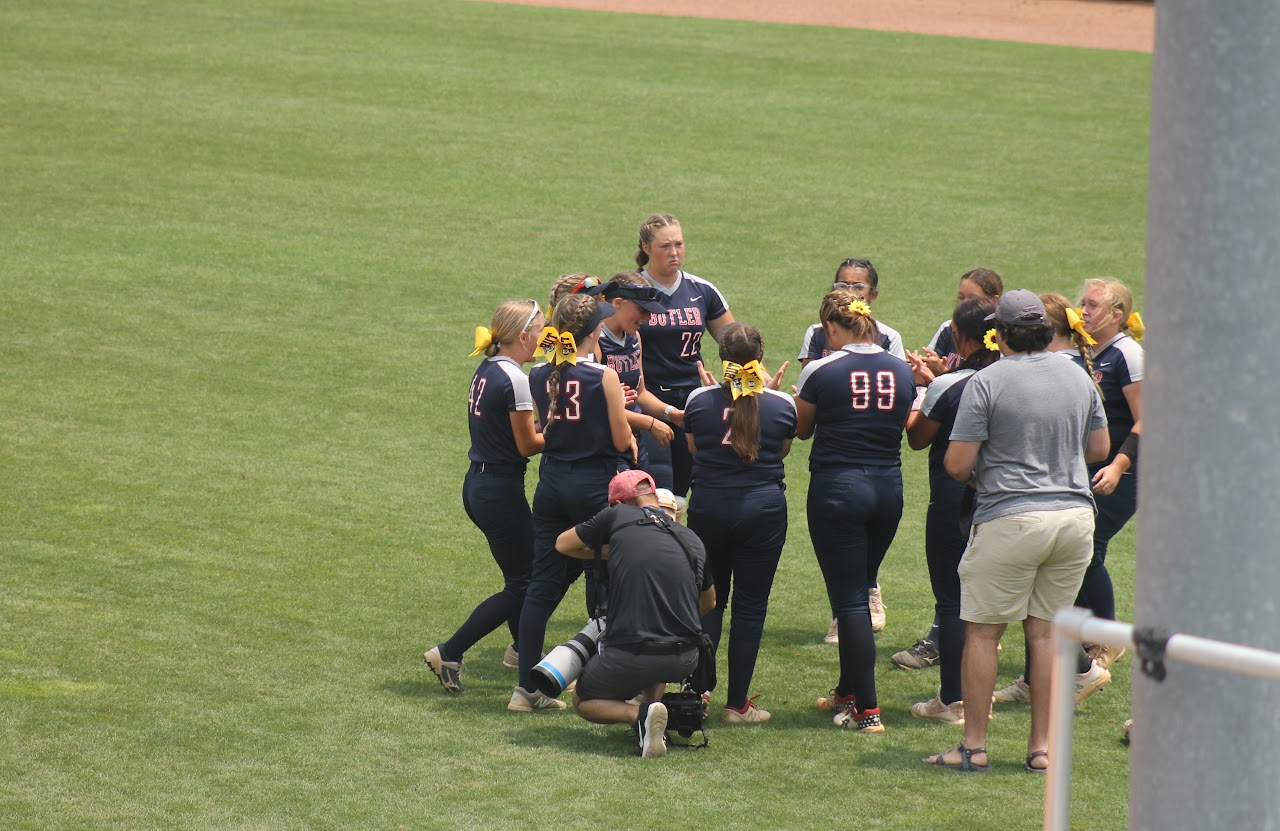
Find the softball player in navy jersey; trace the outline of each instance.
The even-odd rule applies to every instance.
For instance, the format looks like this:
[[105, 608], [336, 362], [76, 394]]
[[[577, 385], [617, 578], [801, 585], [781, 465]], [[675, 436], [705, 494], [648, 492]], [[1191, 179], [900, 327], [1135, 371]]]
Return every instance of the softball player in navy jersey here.
[[725, 364], [725, 382], [716, 386], [704, 386], [691, 393], [686, 403], [684, 424], [689, 451], [693, 454], [693, 498], [689, 512], [689, 526], [703, 541], [720, 603], [703, 618], [703, 628], [719, 647], [726, 604], [732, 608], [728, 647], [728, 688], [722, 723], [739, 724], [766, 722], [771, 716], [747, 697], [757, 659], [773, 581], [786, 537], [788, 522], [783, 463], [797, 430], [796, 405], [790, 396], [768, 387], [777, 383], [758, 362], [763, 359], [763, 339], [755, 326], [735, 322], [720, 330], [719, 353]]
[[[1133, 311], [1132, 295], [1125, 285], [1112, 277], [1085, 280], [1080, 300], [1084, 329], [1099, 343], [1094, 349], [1093, 374], [1101, 392], [1109, 426], [1111, 450], [1106, 462], [1089, 467], [1097, 509], [1093, 558], [1084, 578], [1077, 605], [1091, 609], [1099, 618], [1115, 619], [1114, 589], [1105, 562], [1109, 542], [1137, 511], [1138, 444], [1142, 425], [1142, 382], [1144, 375], [1144, 349], [1136, 342], [1144, 333], [1141, 317]], [[1091, 655], [1104, 670], [1119, 657], [1124, 650], [1098, 645], [1090, 649]]]
[[602, 360], [617, 373], [627, 395], [627, 421], [638, 441], [636, 458], [624, 452], [623, 459], [627, 466], [648, 471], [647, 444], [642, 438], [646, 435], [659, 447], [666, 447], [673, 438], [673, 430], [661, 417], [666, 405], [648, 390], [642, 369], [643, 353], [639, 332], [640, 327], [651, 315], [666, 311], [660, 303], [660, 293], [636, 272], [620, 272], [605, 283], [591, 277], [574, 290], [605, 299], [614, 306], [615, 314], [606, 320], [600, 332], [600, 351]]
[[960, 617], [961, 591], [958, 569], [968, 538], [964, 504], [967, 487], [951, 477], [945, 470], [944, 459], [964, 387], [975, 373], [999, 359], [998, 347], [991, 349], [984, 342], [989, 326], [986, 316], [995, 313], [996, 303], [985, 299], [972, 299], [959, 302], [951, 318], [952, 342], [961, 361], [957, 368], [935, 378], [920, 355], [913, 352], [907, 354], [918, 384], [928, 387], [919, 409], [911, 412], [906, 429], [909, 446], [915, 450], [929, 448], [930, 499], [926, 519], [925, 553], [935, 601], [936, 645], [940, 655], [941, 678], [939, 693], [932, 701], [915, 703], [910, 710], [917, 717], [957, 723], [964, 719], [961, 685], [961, 662], [966, 631]]
[[486, 357], [474, 374], [468, 398], [468, 423], [471, 440], [470, 467], [463, 482], [463, 507], [469, 519], [484, 533], [492, 554], [504, 577], [504, 589], [481, 602], [451, 638], [424, 653], [424, 659], [448, 692], [460, 695], [464, 690], [461, 680], [463, 654], [482, 638], [506, 622], [514, 643], [533, 556], [533, 528], [529, 505], [524, 493], [527, 458], [543, 450], [543, 437], [536, 429], [530, 385], [520, 366], [532, 360], [545, 321], [536, 300], [507, 301], [496, 309], [489, 328], [477, 327], [475, 356], [483, 352]]
[[[534, 561], [519, 624], [519, 682], [507, 707], [516, 713], [565, 708], [565, 703], [533, 690], [530, 673], [542, 655], [547, 623], [568, 588], [583, 571], [583, 561], [560, 554], [554, 547], [560, 533], [591, 517], [607, 505], [608, 484], [617, 471], [619, 454], [631, 446], [632, 436], [626, 420], [623, 391], [616, 372], [593, 360], [601, 325], [614, 311], [613, 307], [590, 296], [577, 294], [562, 298], [553, 311], [551, 328], [543, 333], [543, 343], [553, 347], [550, 361], [531, 370], [530, 384], [545, 443], [533, 505]], [[588, 608], [592, 593], [588, 584]]]
[[634, 256], [643, 276], [660, 291], [664, 313], [652, 314], [640, 330], [644, 345], [644, 372], [649, 390], [664, 402], [663, 416], [674, 426], [674, 438], [666, 449], [652, 444], [647, 448], [655, 482], [682, 497], [687, 494], [691, 476], [691, 459], [682, 429], [683, 408], [688, 395], [702, 384], [698, 369], [702, 334], [707, 331], [715, 338], [723, 327], [734, 321], [724, 296], [710, 282], [682, 271], [685, 248], [680, 222], [666, 213], [649, 216], [640, 227], [638, 249]]
[[[943, 322], [923, 351], [922, 358], [930, 370], [936, 377], [959, 365], [960, 361], [952, 334], [951, 320]], [[996, 303], [1003, 292], [1003, 282], [999, 274], [988, 268], [976, 268], [962, 275], [959, 282], [956, 299], [957, 304], [970, 299], [988, 299]]]
[[878, 569], [896, 533], [903, 509], [900, 451], [902, 433], [914, 399], [915, 385], [909, 364], [885, 352], [876, 342], [879, 334], [869, 307], [848, 290], [834, 290], [824, 298], [819, 317], [834, 354], [807, 364], [800, 377], [796, 395], [799, 439], [815, 438], [810, 455], [810, 483], [807, 505], [809, 531], [839, 631], [840, 678], [830, 698], [819, 699], [819, 706], [836, 710], [835, 724], [862, 732], [882, 732], [874, 677], [875, 643], [870, 620], [868, 590], [876, 584]]
[[[869, 305], [873, 304], [878, 295], [878, 272], [868, 259], [850, 258], [840, 264], [834, 278], [833, 288], [849, 290]], [[802, 365], [830, 354], [833, 350], [829, 348], [821, 323], [812, 325], [806, 330], [798, 358]], [[876, 320], [879, 336], [877, 342], [883, 349], [905, 361], [906, 356], [901, 337], [897, 331]]]

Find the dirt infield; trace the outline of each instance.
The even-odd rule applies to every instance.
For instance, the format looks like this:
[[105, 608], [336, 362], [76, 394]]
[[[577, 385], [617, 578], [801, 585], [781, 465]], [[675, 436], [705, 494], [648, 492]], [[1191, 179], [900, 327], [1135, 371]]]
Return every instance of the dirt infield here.
[[607, 0], [479, 0], [491, 2], [619, 12], [832, 26], [1146, 52], [1152, 52], [1154, 40], [1154, 5], [1149, 2], [1107, 2], [1100, 0], [815, 0]]

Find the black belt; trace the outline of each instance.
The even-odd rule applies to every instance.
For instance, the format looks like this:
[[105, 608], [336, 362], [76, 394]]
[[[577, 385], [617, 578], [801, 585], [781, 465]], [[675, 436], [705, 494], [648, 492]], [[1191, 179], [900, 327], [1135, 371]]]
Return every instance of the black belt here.
[[650, 641], [625, 644], [618, 644], [608, 643], [608, 648], [614, 648], [634, 654], [641, 655], [676, 655], [695, 650], [697, 644], [688, 644], [681, 642], [666, 642]]
[[482, 473], [511, 474], [521, 474], [525, 472], [525, 465], [523, 464], [477, 462], [473, 461], [471, 465], [472, 470]]

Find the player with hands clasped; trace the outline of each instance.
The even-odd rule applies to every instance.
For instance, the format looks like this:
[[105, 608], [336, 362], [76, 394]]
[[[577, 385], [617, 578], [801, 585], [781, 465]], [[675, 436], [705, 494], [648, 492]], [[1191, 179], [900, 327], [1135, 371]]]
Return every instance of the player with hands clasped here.
[[530, 384], [520, 367], [533, 359], [545, 320], [536, 300], [506, 301], [496, 309], [489, 327], [477, 327], [474, 355], [486, 355], [473, 377], [468, 398], [468, 425], [472, 444], [468, 454], [471, 463], [463, 483], [463, 507], [469, 519], [481, 530], [504, 577], [504, 589], [481, 602], [454, 636], [424, 653], [424, 659], [447, 692], [458, 695], [465, 690], [461, 680], [463, 653], [485, 636], [506, 622], [514, 644], [533, 557], [533, 528], [530, 508], [524, 492], [527, 458], [542, 451], [545, 441], [536, 428]]

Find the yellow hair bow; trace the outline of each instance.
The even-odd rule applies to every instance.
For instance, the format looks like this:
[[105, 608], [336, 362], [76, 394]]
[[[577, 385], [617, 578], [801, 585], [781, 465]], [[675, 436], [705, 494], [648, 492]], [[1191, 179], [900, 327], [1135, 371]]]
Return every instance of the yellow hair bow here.
[[984, 346], [989, 350], [995, 352], [999, 352], [1000, 348], [995, 339], [996, 333], [996, 329], [992, 328], [987, 331], [984, 336], [983, 341]]
[[765, 388], [763, 367], [759, 364], [758, 360], [752, 360], [745, 365], [741, 365], [731, 362], [724, 362], [724, 380], [730, 383], [731, 397], [735, 400], [742, 396], [756, 395], [762, 392]]
[[577, 355], [577, 348], [576, 341], [572, 332], [566, 331], [562, 332], [551, 326], [546, 326], [539, 337], [538, 347], [542, 349], [548, 360], [554, 364], [569, 364], [576, 365]]
[[1066, 315], [1069, 328], [1078, 334], [1088, 346], [1092, 346], [1097, 345], [1097, 341], [1085, 330], [1084, 323], [1080, 312], [1072, 308], [1066, 308]]
[[472, 357], [482, 354], [493, 343], [493, 331], [480, 325], [475, 328], [475, 347], [469, 356]]
[[1145, 334], [1145, 325], [1139, 313], [1135, 311], [1129, 316], [1125, 322], [1126, 327], [1133, 337], [1137, 340], [1142, 340]]
[[854, 315], [867, 316], [871, 315], [871, 308], [864, 300], [854, 300], [847, 307], [849, 312]]

